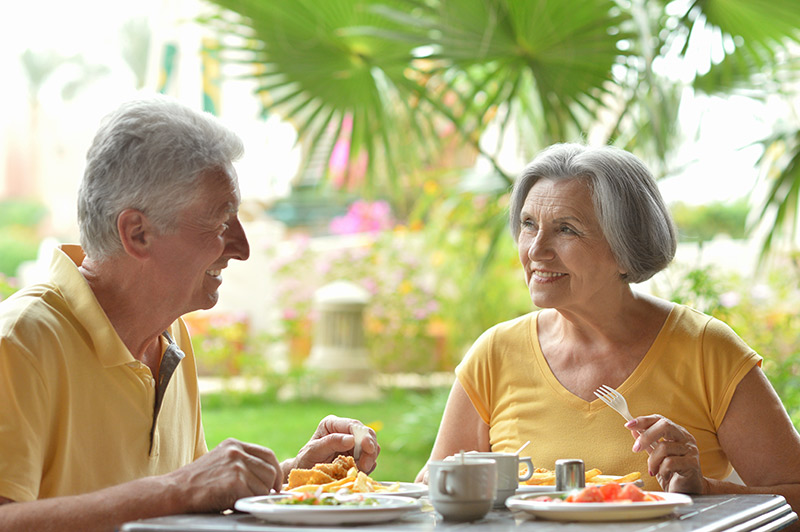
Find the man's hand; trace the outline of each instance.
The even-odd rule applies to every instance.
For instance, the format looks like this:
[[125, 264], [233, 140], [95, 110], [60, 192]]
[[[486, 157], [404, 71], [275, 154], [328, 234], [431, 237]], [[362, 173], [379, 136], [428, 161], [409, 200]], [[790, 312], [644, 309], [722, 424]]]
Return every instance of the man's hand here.
[[[309, 441], [299, 452], [296, 458], [292, 461], [291, 468], [300, 468], [307, 469], [318, 463], [327, 463], [332, 461], [339, 455], [353, 455], [355, 440], [350, 427], [356, 425], [363, 425], [360, 421], [330, 415], [324, 418]], [[375, 432], [370, 428], [361, 443], [361, 454], [357, 463], [358, 469], [368, 474], [375, 470], [377, 457], [380, 451]]]
[[220, 511], [231, 508], [239, 498], [268, 494], [270, 490], [281, 491], [283, 476], [279, 462], [271, 450], [258, 445], [227, 439], [210, 452], [191, 463], [167, 475], [174, 482], [179, 493], [185, 498], [187, 512], [201, 512]]

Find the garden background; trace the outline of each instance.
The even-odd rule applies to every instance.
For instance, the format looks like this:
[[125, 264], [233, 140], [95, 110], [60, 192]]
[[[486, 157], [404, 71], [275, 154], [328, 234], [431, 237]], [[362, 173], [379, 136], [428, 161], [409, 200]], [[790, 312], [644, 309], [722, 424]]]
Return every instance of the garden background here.
[[[344, 0], [273, 2], [254, 0], [150, 0], [118, 6], [91, 0], [68, 4], [35, 0], [2, 8], [2, 95], [7, 103], [0, 127], [0, 299], [43, 276], [54, 243], [76, 241], [75, 196], [86, 150], [101, 117], [123, 100], [142, 92], [162, 92], [213, 113], [243, 136], [248, 154], [237, 164], [243, 195], [241, 216], [252, 245], [251, 260], [227, 268], [217, 308], [188, 315], [204, 385], [204, 419], [210, 447], [229, 436], [270, 445], [281, 458], [292, 455], [305, 442], [319, 419], [329, 413], [360, 418], [377, 429], [383, 452], [375, 478], [411, 481], [430, 451], [454, 368], [472, 341], [489, 326], [532, 310], [506, 223], [507, 192], [516, 174], [537, 151], [551, 142], [581, 140], [596, 144], [613, 143], [636, 153], [653, 169], [679, 226], [681, 244], [672, 267], [639, 288], [718, 316], [765, 357], [764, 367], [796, 424], [800, 424], [800, 258], [796, 231], [800, 180], [799, 12], [793, 0], [776, 0], [753, 7], [752, 1], [536, 0]], [[380, 400], [331, 402], [313, 395], [320, 377], [304, 365], [313, 343], [315, 291], [329, 281], [350, 280], [371, 295], [364, 319], [367, 354], [384, 394]]]

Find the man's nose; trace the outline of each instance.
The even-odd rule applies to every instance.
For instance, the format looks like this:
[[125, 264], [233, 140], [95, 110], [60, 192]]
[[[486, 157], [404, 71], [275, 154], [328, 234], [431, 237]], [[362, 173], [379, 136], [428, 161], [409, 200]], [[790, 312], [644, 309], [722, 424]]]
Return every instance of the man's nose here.
[[250, 254], [249, 244], [244, 230], [237, 216], [229, 224], [229, 228], [227, 232], [227, 238], [225, 254], [235, 259], [244, 261], [248, 259]]

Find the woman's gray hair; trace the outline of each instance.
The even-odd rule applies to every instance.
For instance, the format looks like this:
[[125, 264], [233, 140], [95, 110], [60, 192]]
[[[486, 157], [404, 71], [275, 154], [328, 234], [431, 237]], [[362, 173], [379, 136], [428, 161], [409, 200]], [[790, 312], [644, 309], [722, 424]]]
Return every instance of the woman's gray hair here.
[[87, 155], [87, 164], [78, 194], [78, 217], [81, 244], [88, 257], [99, 260], [113, 256], [122, 250], [116, 219], [123, 210], [132, 208], [143, 212], [162, 234], [175, 230], [178, 215], [196, 196], [197, 184], [208, 170], [227, 169], [244, 151], [242, 140], [210, 114], [196, 111], [170, 98], [159, 96], [127, 102], [104, 118]]
[[626, 273], [622, 279], [629, 283], [643, 282], [666, 267], [674, 257], [677, 245], [676, 231], [669, 211], [664, 202], [654, 178], [643, 162], [629, 152], [612, 146], [592, 147], [571, 143], [552, 145], [541, 152], [523, 171], [513, 187], [510, 203], [510, 227], [516, 242], [520, 233], [520, 214], [530, 190], [540, 178], [563, 179], [586, 179], [589, 185], [595, 211], [604, 234], [619, 265]]

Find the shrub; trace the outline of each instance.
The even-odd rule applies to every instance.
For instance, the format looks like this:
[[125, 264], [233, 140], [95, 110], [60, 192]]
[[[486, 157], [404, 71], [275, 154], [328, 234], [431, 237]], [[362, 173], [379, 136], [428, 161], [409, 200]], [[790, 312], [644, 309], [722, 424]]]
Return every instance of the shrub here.
[[20, 200], [5, 200], [0, 202], [0, 273], [10, 276], [16, 275], [18, 268], [23, 262], [35, 259], [38, 253], [38, 249], [41, 239], [38, 234], [37, 228], [48, 213], [46, 207], [36, 201]]

